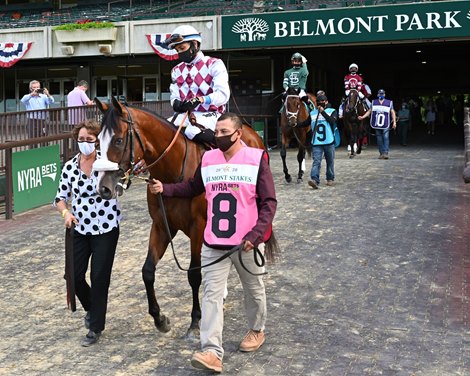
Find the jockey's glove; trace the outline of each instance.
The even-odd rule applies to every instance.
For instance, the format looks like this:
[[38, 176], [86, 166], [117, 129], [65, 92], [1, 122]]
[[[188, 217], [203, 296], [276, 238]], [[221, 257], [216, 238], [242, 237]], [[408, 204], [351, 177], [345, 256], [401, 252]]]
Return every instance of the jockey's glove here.
[[184, 112], [190, 111], [197, 107], [200, 103], [200, 102], [197, 98], [193, 98], [189, 100], [181, 101], [177, 99], [173, 102], [173, 108], [175, 112], [183, 113]]
[[182, 113], [188, 111], [182, 107], [184, 102], [183, 102], [177, 99], [175, 99], [172, 106], [175, 112]]

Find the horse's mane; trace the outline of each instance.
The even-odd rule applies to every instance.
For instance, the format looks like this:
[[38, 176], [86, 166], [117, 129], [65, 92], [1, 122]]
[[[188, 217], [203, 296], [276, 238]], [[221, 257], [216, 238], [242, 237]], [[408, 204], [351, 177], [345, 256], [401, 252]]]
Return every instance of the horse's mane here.
[[298, 95], [300, 93], [300, 89], [296, 89], [292, 87], [288, 87], [287, 92], [288, 95]]
[[[115, 131], [118, 127], [120, 116], [119, 112], [113, 106], [109, 106], [108, 110], [104, 113], [102, 121], [102, 129], [104, 132], [113, 130]], [[126, 108], [137, 110], [148, 114], [154, 117], [161, 123], [166, 126], [170, 129], [176, 132], [177, 128], [165, 118], [159, 114], [153, 111], [143, 107], [139, 107], [131, 105], [126, 105]]]

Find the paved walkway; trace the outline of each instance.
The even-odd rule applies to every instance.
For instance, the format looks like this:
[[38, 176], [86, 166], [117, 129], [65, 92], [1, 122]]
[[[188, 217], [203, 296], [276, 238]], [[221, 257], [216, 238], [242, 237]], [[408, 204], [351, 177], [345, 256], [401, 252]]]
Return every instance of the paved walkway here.
[[[424, 146], [392, 147], [390, 161], [378, 160], [375, 148], [371, 146], [355, 159], [349, 161], [343, 148], [337, 152], [336, 167], [337, 183], [336, 187], [325, 187], [323, 179], [319, 191], [314, 191], [305, 184], [284, 183], [277, 149], [271, 152], [279, 205], [274, 225], [283, 253], [283, 260], [270, 268], [266, 279], [269, 315], [266, 344], [256, 353], [239, 353], [236, 348], [245, 331], [241, 288], [235, 272], [231, 276], [225, 314], [225, 375], [311, 375], [319, 376], [358, 375], [442, 376], [449, 375], [470, 375], [470, 185], [465, 186], [461, 177], [464, 162], [462, 146]], [[79, 344], [84, 333], [81, 308], [73, 315], [66, 307], [63, 273], [63, 230], [61, 217], [48, 206], [17, 216], [12, 221], [0, 220], [0, 310], [1, 314], [0, 375], [190, 375], [205, 374], [191, 369], [189, 359], [199, 344], [182, 338], [190, 322], [190, 291], [185, 274], [178, 270], [169, 251], [157, 269], [157, 294], [164, 312], [170, 316], [174, 328], [167, 334], [158, 333], [147, 311], [147, 303], [140, 270], [146, 254], [149, 220], [145, 200], [145, 185], [136, 180], [122, 200], [125, 215], [111, 285], [106, 329], [98, 345], [84, 349]], [[176, 243], [179, 256], [187, 266], [187, 240], [179, 235]], [[293, 170], [296, 164], [294, 150], [287, 155]]]

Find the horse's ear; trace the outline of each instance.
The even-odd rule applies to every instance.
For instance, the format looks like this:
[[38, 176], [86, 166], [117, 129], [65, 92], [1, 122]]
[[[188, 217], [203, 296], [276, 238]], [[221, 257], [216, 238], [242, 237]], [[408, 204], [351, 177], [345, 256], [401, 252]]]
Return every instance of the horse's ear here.
[[112, 95], [111, 100], [112, 104], [115, 109], [117, 110], [120, 115], [122, 115], [125, 110], [122, 104], [113, 96]]
[[103, 103], [96, 97], [95, 96], [94, 101], [101, 112], [104, 113], [108, 110], [108, 105], [104, 103]]

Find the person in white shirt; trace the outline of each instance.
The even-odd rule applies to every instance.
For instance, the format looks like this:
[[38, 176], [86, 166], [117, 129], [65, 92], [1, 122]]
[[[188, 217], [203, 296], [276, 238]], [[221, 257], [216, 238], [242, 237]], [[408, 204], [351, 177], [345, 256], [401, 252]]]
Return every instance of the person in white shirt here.
[[[37, 138], [47, 134], [47, 128], [45, 119], [47, 114], [42, 110], [47, 109], [50, 104], [54, 103], [54, 99], [46, 87], [41, 89], [40, 81], [34, 80], [29, 83], [29, 94], [24, 95], [21, 100], [27, 111], [33, 111], [27, 115], [28, 121], [27, 125], [29, 138]], [[32, 147], [37, 147], [36, 145], [32, 145]]]

